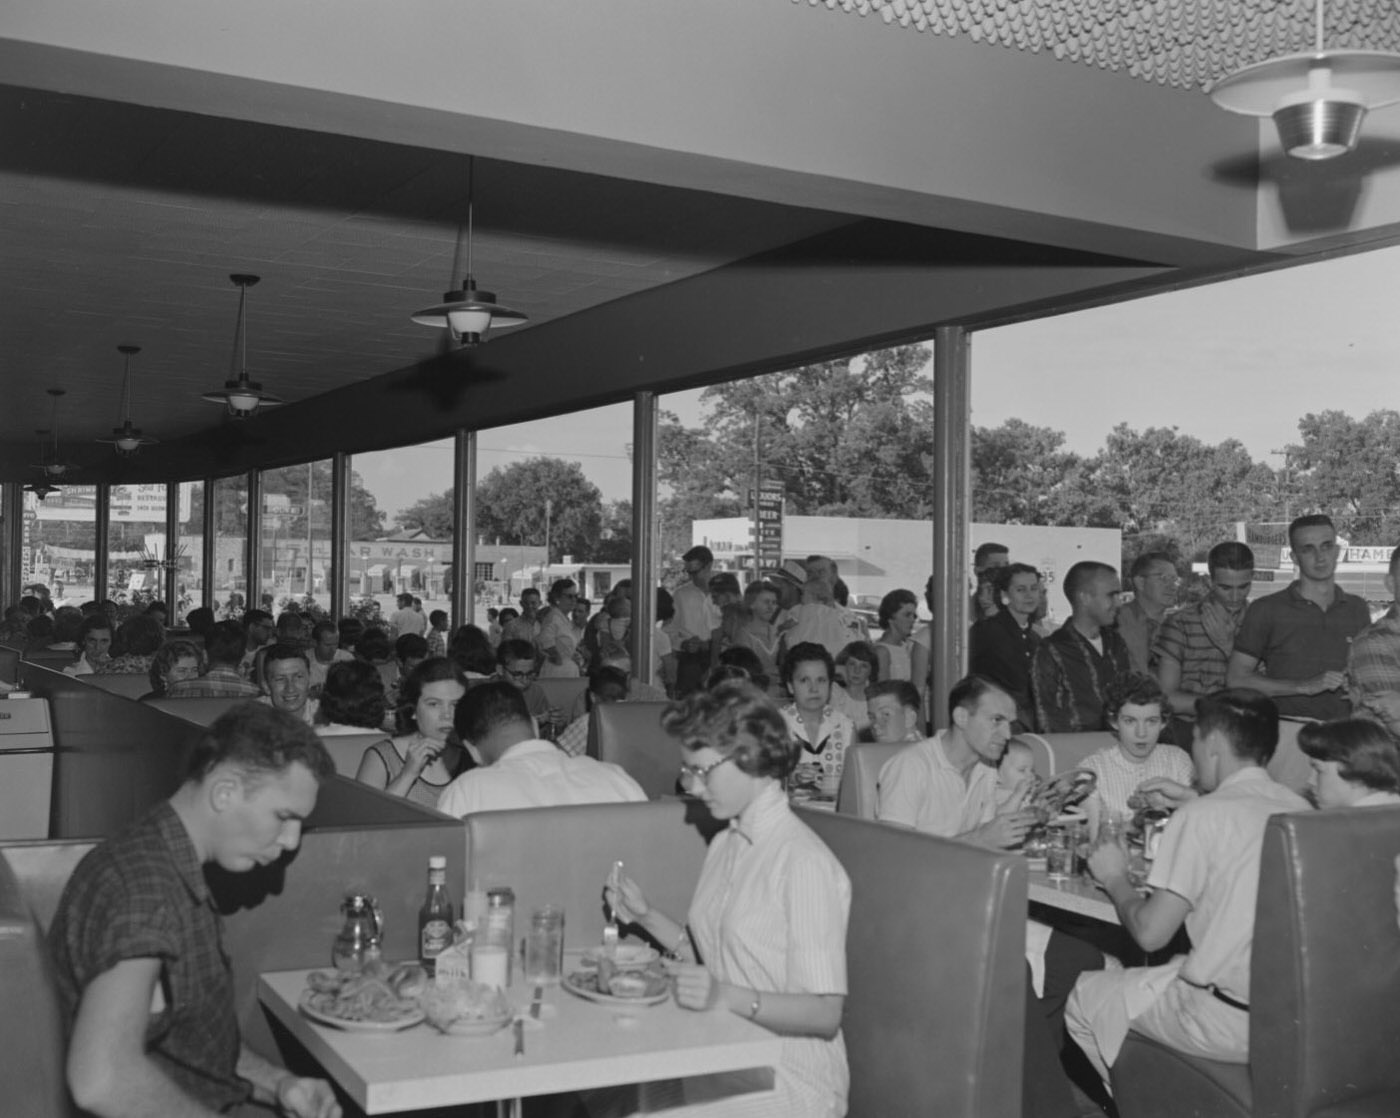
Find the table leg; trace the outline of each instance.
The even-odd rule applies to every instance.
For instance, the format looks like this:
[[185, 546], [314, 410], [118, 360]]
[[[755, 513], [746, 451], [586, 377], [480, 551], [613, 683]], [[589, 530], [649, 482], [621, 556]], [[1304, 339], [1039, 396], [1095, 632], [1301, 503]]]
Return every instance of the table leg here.
[[498, 1100], [497, 1105], [497, 1118], [522, 1118], [522, 1101], [520, 1097]]

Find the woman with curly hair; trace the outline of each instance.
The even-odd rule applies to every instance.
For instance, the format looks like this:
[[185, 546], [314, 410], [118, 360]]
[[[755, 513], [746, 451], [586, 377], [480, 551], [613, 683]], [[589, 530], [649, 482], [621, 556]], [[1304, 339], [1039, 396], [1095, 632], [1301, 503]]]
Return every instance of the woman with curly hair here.
[[731, 822], [710, 844], [685, 924], [652, 907], [638, 883], [617, 873], [605, 886], [606, 899], [620, 919], [639, 926], [680, 960], [673, 968], [676, 1002], [697, 1011], [719, 1007], [754, 1021], [784, 1038], [771, 1092], [725, 1098], [724, 1089], [753, 1088], [749, 1072], [638, 1087], [648, 1107], [673, 1100], [689, 1106], [667, 1114], [838, 1116], [846, 1114], [849, 1075], [840, 1026], [846, 993], [845, 942], [851, 894], [848, 876], [830, 850], [790, 809], [782, 782], [795, 765], [796, 750], [780, 713], [755, 686], [741, 681], [726, 681], [668, 707], [663, 726], [681, 744], [681, 781], [706, 804], [714, 818]]
[[163, 643], [153, 657], [149, 668], [150, 692], [140, 697], [142, 701], [164, 697], [173, 683], [198, 677], [205, 669], [205, 659], [203, 650], [191, 640], [175, 639]]
[[[396, 713], [397, 737], [368, 747], [356, 774], [356, 780], [434, 808], [442, 791], [459, 773], [475, 766], [474, 762], [453, 736], [455, 707], [467, 688], [461, 670], [450, 658], [432, 658], [422, 661], [404, 680]], [[361, 664], [373, 672], [373, 665]]]
[[149, 674], [153, 658], [165, 639], [164, 629], [154, 616], [141, 614], [129, 618], [120, 625], [114, 639], [114, 656], [104, 663], [92, 666], [94, 674]]
[[353, 660], [333, 662], [327, 671], [313, 725], [318, 734], [329, 735], [360, 733], [383, 730], [387, 711], [387, 703], [382, 677], [373, 665]]

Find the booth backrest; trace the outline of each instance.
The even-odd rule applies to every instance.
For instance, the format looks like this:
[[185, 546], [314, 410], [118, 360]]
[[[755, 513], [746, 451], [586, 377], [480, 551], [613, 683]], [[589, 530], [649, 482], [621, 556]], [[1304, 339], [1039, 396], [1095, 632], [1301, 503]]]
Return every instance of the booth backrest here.
[[857, 743], [848, 750], [838, 795], [837, 810], [840, 814], [854, 815], [864, 819], [875, 820], [878, 797], [878, 775], [884, 763], [905, 747], [905, 743]]
[[[1015, 735], [1035, 747], [1037, 742], [1049, 756], [1049, 773], [1044, 775], [1051, 775], [1069, 771], [1079, 766], [1090, 755], [1113, 744], [1114, 738], [1104, 730], [1092, 732], [1048, 734], [1044, 735], [1025, 733]], [[1040, 773], [1039, 763], [1036, 771]]]
[[323, 735], [320, 740], [332, 757], [338, 774], [352, 778], [356, 775], [365, 751], [371, 746], [379, 742], [389, 740], [390, 735], [381, 731], [368, 731], [362, 734], [339, 734]]
[[20, 661], [21, 653], [19, 649], [4, 645], [0, 645], [0, 680], [9, 683], [18, 683], [18, 666]]
[[240, 698], [174, 698], [162, 697], [148, 700], [146, 705], [165, 712], [200, 726], [207, 726], [232, 706], [244, 700]]
[[550, 706], [556, 708], [566, 716], [574, 709], [576, 702], [587, 688], [587, 677], [541, 677], [537, 680], [548, 701]]
[[75, 650], [32, 649], [23, 652], [23, 658], [26, 662], [33, 663], [60, 671], [75, 663], [77, 655]]
[[1020, 1118], [1022, 1102], [1021, 1071], [1024, 1036], [1026, 872], [1024, 858], [824, 811], [803, 810], [801, 816], [833, 851], [852, 881], [852, 904], [847, 939], [848, 993], [843, 1028], [851, 1071], [850, 1114], [855, 1118], [897, 1118], [935, 1113], [944, 1118]]
[[647, 803], [599, 804], [475, 813], [467, 817], [467, 887], [510, 886], [516, 893], [518, 931], [534, 909], [546, 904], [560, 904], [565, 908], [566, 940], [571, 947], [600, 943], [604, 921], [602, 890], [612, 863], [623, 860], [626, 873], [644, 887], [651, 902], [677, 919], [684, 920], [706, 851], [704, 825], [715, 826], [705, 810], [694, 801], [675, 798]]
[[21, 884], [4, 856], [0, 856], [0, 990], [4, 991], [0, 1025], [0, 1110], [9, 1118], [62, 1118], [72, 1112], [65, 1084], [65, 1027], [42, 928], [32, 913]]
[[653, 798], [674, 793], [679, 772], [679, 746], [661, 727], [660, 720], [667, 704], [658, 702], [601, 703], [593, 709], [590, 721], [588, 753], [598, 759], [620, 765]]
[[0, 699], [0, 840], [45, 838], [49, 835], [55, 758], [53, 738], [46, 700], [37, 697], [24, 699]]
[[1357, 1100], [1356, 1114], [1400, 1114], [1400, 929], [1397, 925], [1395, 860], [1400, 851], [1400, 808], [1363, 808], [1274, 817], [1266, 829], [1251, 971], [1251, 1066], [1256, 1114], [1280, 1118], [1303, 1118]]
[[101, 674], [96, 673], [78, 677], [87, 684], [105, 691], [133, 699], [137, 699], [151, 691], [149, 676], [145, 673], [123, 673]]

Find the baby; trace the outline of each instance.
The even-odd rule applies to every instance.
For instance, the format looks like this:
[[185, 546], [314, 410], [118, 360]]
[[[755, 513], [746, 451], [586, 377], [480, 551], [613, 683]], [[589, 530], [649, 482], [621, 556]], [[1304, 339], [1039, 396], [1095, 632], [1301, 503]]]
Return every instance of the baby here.
[[1130, 815], [1129, 798], [1146, 779], [1163, 776], [1188, 787], [1194, 783], [1195, 772], [1190, 755], [1174, 746], [1157, 744], [1168, 708], [1166, 695], [1155, 680], [1148, 676], [1134, 675], [1109, 689], [1106, 711], [1116, 741], [1088, 757], [1080, 767], [1096, 773], [1097, 784], [1089, 804], [1091, 826], [1106, 813]]
[[1020, 806], [1035, 784], [1036, 778], [1033, 763], [1033, 754], [1029, 744], [1013, 736], [1008, 742], [998, 766], [998, 777], [995, 795], [997, 812]]

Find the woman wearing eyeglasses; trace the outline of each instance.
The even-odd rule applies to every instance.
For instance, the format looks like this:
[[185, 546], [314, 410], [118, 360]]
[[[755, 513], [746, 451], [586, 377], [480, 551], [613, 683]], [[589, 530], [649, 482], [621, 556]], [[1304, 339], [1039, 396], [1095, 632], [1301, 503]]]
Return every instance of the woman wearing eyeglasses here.
[[729, 826], [710, 845], [685, 925], [650, 906], [639, 884], [624, 876], [608, 884], [605, 896], [619, 919], [642, 927], [677, 960], [672, 966], [677, 1003], [695, 1011], [721, 1006], [785, 1037], [772, 1092], [726, 1098], [724, 1093], [751, 1087], [746, 1073], [640, 1087], [648, 1106], [673, 1100], [695, 1106], [684, 1114], [839, 1116], [846, 1113], [849, 1076], [840, 1026], [846, 990], [845, 941], [851, 895], [848, 877], [831, 851], [790, 809], [782, 782], [795, 764], [797, 752], [779, 711], [750, 682], [728, 681], [670, 706], [662, 721], [668, 733], [681, 742], [683, 785]]

